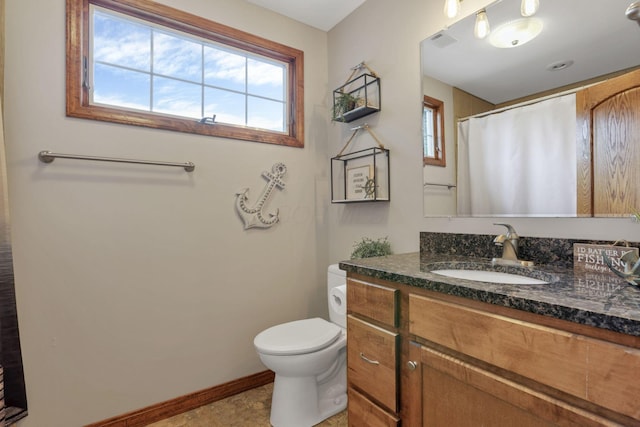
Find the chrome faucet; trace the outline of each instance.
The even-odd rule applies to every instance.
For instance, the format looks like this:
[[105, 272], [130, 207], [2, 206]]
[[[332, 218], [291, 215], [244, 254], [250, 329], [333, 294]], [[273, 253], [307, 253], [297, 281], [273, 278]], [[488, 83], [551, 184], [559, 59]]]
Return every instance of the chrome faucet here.
[[519, 260], [518, 257], [519, 237], [516, 231], [510, 224], [494, 223], [494, 225], [500, 225], [507, 228], [507, 233], [496, 236], [493, 241], [498, 246], [502, 246], [503, 250], [501, 258], [492, 258], [492, 264], [511, 265], [531, 266], [534, 264], [530, 261]]

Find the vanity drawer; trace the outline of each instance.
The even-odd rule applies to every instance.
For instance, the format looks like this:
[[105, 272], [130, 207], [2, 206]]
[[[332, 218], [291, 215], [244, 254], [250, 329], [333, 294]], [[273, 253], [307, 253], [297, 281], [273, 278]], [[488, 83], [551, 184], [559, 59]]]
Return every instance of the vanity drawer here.
[[398, 412], [398, 368], [398, 354], [400, 339], [399, 334], [388, 331], [349, 315], [347, 319], [347, 353], [348, 381], [350, 385], [360, 390], [393, 412]]
[[348, 400], [349, 404], [348, 411], [348, 423], [349, 427], [397, 427], [401, 424], [399, 418], [387, 412], [360, 393], [350, 388], [348, 391]]
[[398, 290], [349, 278], [347, 281], [347, 306], [350, 313], [355, 313], [383, 323], [392, 327], [398, 327], [399, 312], [398, 308], [399, 292]]
[[409, 329], [412, 334], [464, 354], [528, 378], [635, 419], [640, 419], [640, 405], [637, 400], [640, 395], [640, 350], [595, 339], [565, 331], [421, 296], [409, 295]]
[[587, 357], [587, 342], [574, 334], [537, 325], [421, 296], [409, 295], [409, 325], [410, 333], [472, 357], [551, 386], [582, 398], [586, 398], [586, 384], [585, 377]]

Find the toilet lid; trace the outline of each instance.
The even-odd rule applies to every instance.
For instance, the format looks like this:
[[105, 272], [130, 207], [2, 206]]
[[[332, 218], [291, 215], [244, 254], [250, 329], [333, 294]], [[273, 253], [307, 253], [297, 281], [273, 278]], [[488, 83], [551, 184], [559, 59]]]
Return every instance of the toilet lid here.
[[254, 340], [254, 344], [257, 350], [265, 354], [282, 355], [302, 354], [316, 351], [326, 347], [333, 343], [340, 335], [342, 330], [340, 327], [321, 318], [312, 318], [310, 319], [298, 320], [274, 326], [265, 330], [256, 336]]

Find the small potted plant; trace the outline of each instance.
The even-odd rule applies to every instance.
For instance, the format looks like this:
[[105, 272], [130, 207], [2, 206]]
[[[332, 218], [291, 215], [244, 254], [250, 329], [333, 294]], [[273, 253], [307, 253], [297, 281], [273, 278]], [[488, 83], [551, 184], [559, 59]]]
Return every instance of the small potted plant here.
[[339, 121], [344, 121], [344, 114], [345, 114], [354, 109], [361, 103], [361, 98], [348, 93], [341, 92], [338, 96], [334, 95], [334, 103], [332, 111], [333, 119]]
[[366, 237], [354, 245], [354, 249], [351, 254], [351, 259], [356, 259], [389, 255], [392, 254], [391, 246], [386, 237], [375, 240]]

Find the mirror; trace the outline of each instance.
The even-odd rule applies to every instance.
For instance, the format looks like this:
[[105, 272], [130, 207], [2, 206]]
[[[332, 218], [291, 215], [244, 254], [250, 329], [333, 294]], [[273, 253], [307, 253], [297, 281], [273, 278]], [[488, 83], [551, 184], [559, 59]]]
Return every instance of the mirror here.
[[[619, 73], [639, 66], [640, 30], [636, 22], [626, 18], [625, 11], [632, 0], [582, 0], [540, 0], [540, 7], [534, 17], [544, 24], [542, 31], [534, 40], [514, 48], [495, 48], [489, 42], [490, 36], [482, 40], [474, 38], [475, 13], [424, 40], [421, 44], [423, 94], [444, 101], [444, 131], [447, 156], [446, 168], [426, 164], [423, 169], [424, 216], [468, 216], [458, 211], [458, 193], [468, 190], [463, 182], [457, 182], [458, 174], [457, 120], [531, 99], [536, 99], [583, 86], [602, 79], [612, 73]], [[499, 0], [488, 6], [486, 11], [493, 35], [501, 24], [520, 19], [520, 0]], [[507, 212], [482, 216], [579, 216], [575, 214], [551, 212]], [[575, 171], [575, 150], [573, 159], [567, 159]], [[469, 163], [475, 166], [474, 158], [467, 156]], [[494, 163], [492, 168], [501, 168], [500, 164]], [[537, 168], [544, 170], [544, 165]]]

